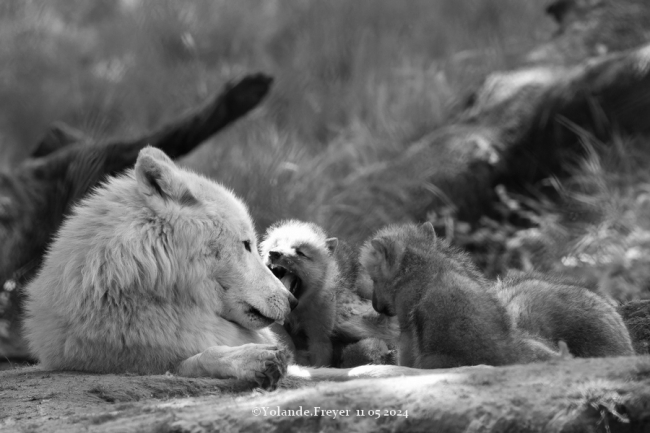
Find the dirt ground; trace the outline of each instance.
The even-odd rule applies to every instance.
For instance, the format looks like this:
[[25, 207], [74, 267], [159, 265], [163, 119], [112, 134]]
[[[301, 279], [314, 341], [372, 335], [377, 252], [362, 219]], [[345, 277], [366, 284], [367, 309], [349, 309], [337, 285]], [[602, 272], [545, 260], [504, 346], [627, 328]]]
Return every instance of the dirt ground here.
[[361, 379], [340, 383], [320, 382], [286, 379], [278, 391], [266, 392], [235, 381], [208, 379], [190, 379], [171, 376], [95, 375], [67, 372], [48, 372], [36, 367], [20, 367], [0, 372], [0, 432], [114, 432], [131, 431], [154, 432], [249, 431], [329, 431], [544, 432], [650, 432], [650, 356], [622, 358], [565, 360], [551, 363], [504, 367], [470, 367], [435, 371], [425, 376], [378, 379]]

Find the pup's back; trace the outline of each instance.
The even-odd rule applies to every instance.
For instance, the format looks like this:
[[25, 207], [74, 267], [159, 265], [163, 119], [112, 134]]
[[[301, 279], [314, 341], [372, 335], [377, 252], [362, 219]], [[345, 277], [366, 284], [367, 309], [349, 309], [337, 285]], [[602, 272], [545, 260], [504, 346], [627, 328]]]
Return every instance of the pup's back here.
[[[426, 291], [420, 300], [415, 299], [417, 306], [414, 310], [413, 324], [416, 328], [418, 339], [415, 343], [421, 355], [420, 366], [425, 368], [483, 364], [496, 365], [503, 365], [511, 362], [511, 333], [510, 322], [502, 305], [486, 290], [482, 281], [471, 277], [466, 273], [458, 272], [452, 257], [435, 257], [440, 253], [433, 251], [431, 255], [425, 258], [427, 265], [419, 267], [409, 267], [416, 273], [420, 273], [416, 284], [422, 284]], [[429, 272], [434, 266], [437, 272]], [[430, 354], [434, 349], [436, 354]]]
[[614, 307], [600, 296], [570, 281], [536, 274], [527, 274], [520, 273], [509, 275], [495, 286], [495, 292], [507, 309], [517, 327], [553, 342], [564, 341], [572, 355], [582, 357], [624, 356], [634, 354], [629, 333], [622, 319]]
[[518, 348], [515, 344], [513, 330], [505, 309], [487, 288], [487, 283], [466, 255], [437, 239], [431, 226], [402, 225], [389, 227], [380, 231], [361, 251], [361, 262], [374, 281], [373, 307], [380, 313], [397, 316], [401, 331], [398, 356], [400, 365], [424, 368], [441, 368], [481, 364], [500, 365], [516, 362], [519, 358]]

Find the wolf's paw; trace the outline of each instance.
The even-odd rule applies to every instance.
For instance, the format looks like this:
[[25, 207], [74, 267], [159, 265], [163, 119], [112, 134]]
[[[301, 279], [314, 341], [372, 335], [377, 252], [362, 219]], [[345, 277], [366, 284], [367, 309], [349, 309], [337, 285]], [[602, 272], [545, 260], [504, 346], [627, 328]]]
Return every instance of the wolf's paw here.
[[285, 349], [275, 345], [251, 344], [247, 344], [236, 348], [238, 353], [234, 353], [233, 366], [238, 378], [255, 381], [262, 389], [272, 390], [276, 388], [279, 380], [286, 374], [287, 368], [287, 354]]
[[281, 346], [261, 344], [244, 344], [246, 345], [232, 347], [228, 346], [214, 346], [182, 362], [178, 368], [177, 373], [182, 376], [195, 377], [232, 378], [255, 382], [264, 389], [275, 389], [279, 380], [286, 374], [289, 354], [285, 348]]
[[276, 388], [279, 381], [287, 372], [287, 365], [286, 358], [280, 351], [279, 354], [275, 355], [271, 358], [266, 360], [264, 364], [263, 371], [255, 371], [255, 381], [262, 389], [272, 390]]

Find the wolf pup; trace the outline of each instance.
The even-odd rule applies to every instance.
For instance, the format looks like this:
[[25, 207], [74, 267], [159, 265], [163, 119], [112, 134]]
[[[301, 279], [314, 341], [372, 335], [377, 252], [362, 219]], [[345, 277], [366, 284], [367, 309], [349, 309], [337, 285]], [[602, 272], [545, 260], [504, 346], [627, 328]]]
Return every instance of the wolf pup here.
[[205, 376], [251, 380], [271, 388], [286, 371], [286, 357], [268, 326], [275, 322], [283, 322], [297, 302], [293, 295], [280, 283], [263, 263], [257, 251], [256, 236], [247, 208], [231, 191], [208, 179], [178, 167], [160, 150], [149, 147], [140, 151], [135, 168], [121, 176], [112, 178], [77, 205], [54, 239], [39, 274], [26, 289], [28, 296], [25, 329], [30, 349], [45, 368], [106, 373], [133, 372], [143, 374], [157, 374], [173, 371], [185, 376]]
[[487, 289], [488, 284], [466, 255], [437, 239], [432, 225], [427, 223], [421, 226], [410, 225], [390, 226], [379, 231], [361, 250], [360, 261], [372, 280], [374, 289], [372, 304], [376, 311], [389, 316], [397, 316], [399, 323], [398, 364], [402, 366], [430, 369], [482, 364], [499, 365], [547, 360], [564, 356], [561, 352], [552, 350], [545, 341], [514, 329], [505, 309], [494, 294]]
[[[369, 300], [361, 298], [354, 290], [358, 272], [358, 255], [350, 246], [334, 237], [329, 237], [321, 227], [313, 223], [287, 219], [270, 227], [260, 245], [263, 259], [273, 272], [300, 301], [299, 305], [290, 315], [285, 327], [290, 334], [298, 350], [296, 357], [299, 363], [317, 366], [338, 366], [341, 346], [355, 343], [366, 338], [391, 339], [397, 336], [396, 326], [372, 310]], [[371, 362], [374, 354], [369, 352], [365, 360]], [[364, 359], [361, 355], [352, 359]], [[306, 354], [299, 349], [307, 348]]]
[[333, 349], [331, 339], [336, 319], [336, 291], [341, 282], [341, 274], [334, 256], [338, 243], [337, 238], [328, 238], [320, 227], [314, 224], [295, 220], [281, 222], [269, 228], [260, 246], [263, 259], [267, 265], [299, 301], [299, 306], [293, 310], [285, 327], [294, 338], [301, 332], [305, 333], [308, 349], [308, 359], [301, 359], [297, 356], [299, 362], [321, 367], [332, 365], [333, 357]]
[[629, 333], [620, 315], [609, 301], [570, 280], [533, 273], [513, 273], [494, 286], [495, 293], [506, 308], [518, 328], [540, 336], [549, 341], [564, 341], [572, 355], [580, 357], [634, 356], [634, 351]]

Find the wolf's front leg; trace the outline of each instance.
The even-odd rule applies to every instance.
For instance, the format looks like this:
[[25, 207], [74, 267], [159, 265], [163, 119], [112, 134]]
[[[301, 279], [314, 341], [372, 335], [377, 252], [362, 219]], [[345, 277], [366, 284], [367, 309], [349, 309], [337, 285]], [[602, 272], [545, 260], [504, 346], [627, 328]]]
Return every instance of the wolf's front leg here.
[[195, 377], [233, 378], [254, 381], [261, 387], [267, 389], [273, 389], [277, 386], [277, 382], [287, 373], [287, 357], [284, 350], [275, 345], [255, 344], [246, 344], [238, 347], [220, 346], [213, 346], [198, 354], [183, 361], [177, 369], [177, 373], [182, 376]]

